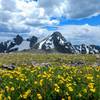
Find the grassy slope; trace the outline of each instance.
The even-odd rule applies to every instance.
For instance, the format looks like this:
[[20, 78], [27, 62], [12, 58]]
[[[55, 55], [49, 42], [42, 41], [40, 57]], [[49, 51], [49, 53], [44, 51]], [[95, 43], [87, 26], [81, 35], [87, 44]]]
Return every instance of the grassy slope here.
[[[86, 65], [91, 64], [97, 62], [97, 60], [100, 61], [100, 59], [96, 59], [96, 56], [94, 55], [78, 55], [58, 54], [41, 54], [23, 53], [14, 53], [10, 54], [0, 54], [0, 63], [3, 64], [9, 64], [14, 63], [19, 66], [14, 69], [13, 71], [11, 70], [4, 70], [0, 68], [0, 100], [14, 100], [16, 97], [16, 100], [43, 100], [41, 99], [46, 100], [99, 100], [100, 92], [100, 80], [99, 82], [100, 77], [99, 73], [100, 71], [100, 67], [93, 67], [89, 66], [81, 67], [69, 67], [64, 65], [64, 63], [66, 64], [71, 61], [82, 61], [86, 63]], [[48, 62], [55, 65], [56, 66], [47, 67], [39, 67], [27, 66], [29, 65], [30, 65], [32, 61], [35, 61], [39, 63], [44, 62]], [[63, 66], [57, 66], [57, 65], [61, 64]], [[28, 65], [23, 65], [21, 64], [28, 64]]]
[[[27, 53], [14, 53], [10, 54], [0, 54], [0, 63], [7, 64], [14, 63], [18, 65], [25, 63], [27, 64], [31, 64], [32, 61], [35, 61], [40, 63], [43, 62], [48, 62], [52, 64], [60, 64], [64, 63], [66, 64], [71, 61], [82, 61], [86, 63], [88, 66], [88, 64], [92, 64], [96, 62], [97, 61], [96, 56], [94, 55], [76, 55], [62, 54], [41, 54]], [[97, 60], [99, 61], [100, 61], [100, 59]]]

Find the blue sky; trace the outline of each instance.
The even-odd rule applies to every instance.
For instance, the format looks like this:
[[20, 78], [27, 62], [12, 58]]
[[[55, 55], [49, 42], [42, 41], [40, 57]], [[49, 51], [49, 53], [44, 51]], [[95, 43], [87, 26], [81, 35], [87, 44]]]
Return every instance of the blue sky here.
[[100, 35], [100, 1], [98, 0], [8, 0], [0, 0], [0, 41], [3, 41], [12, 38], [18, 34], [22, 35], [24, 37], [28, 37], [34, 35], [40, 38], [51, 34], [55, 31], [60, 31], [67, 39], [67, 40], [71, 41], [75, 44], [83, 43], [84, 42], [90, 44], [100, 44], [100, 39], [99, 41]]
[[63, 17], [63, 16], [59, 18], [55, 17], [51, 17], [51, 20], [58, 20], [56, 19], [60, 20], [59, 26], [60, 25], [74, 25], [72, 24], [77, 25], [81, 25], [88, 24], [93, 26], [100, 25], [100, 13], [99, 15], [90, 17], [90, 18], [74, 19], [69, 19], [65, 17]]
[[[90, 18], [74, 19], [69, 19], [65, 17], [63, 17], [63, 16], [58, 18], [56, 17], [51, 17], [50, 20], [59, 20], [60, 21], [58, 25], [60, 26], [69, 25], [82, 25], [87, 24], [92, 26], [96, 26], [100, 25], [100, 13], [99, 15], [90, 17]], [[56, 30], [57, 28], [58, 27], [47, 26], [45, 27], [49, 30]]]
[[[74, 19], [69, 19], [65, 17], [63, 17], [63, 16], [58, 18], [56, 17], [52, 17], [49, 19], [54, 20], [59, 20], [60, 21], [58, 25], [60, 26], [69, 25], [83, 25], [87, 24], [92, 26], [96, 26], [100, 25], [100, 13], [99, 15], [90, 17], [90, 18]], [[49, 30], [55, 30], [58, 28], [56, 27], [51, 26], [47, 26], [45, 27]]]
[[93, 26], [98, 25], [100, 25], [100, 15], [96, 15], [98, 16], [94, 16], [89, 18], [75, 19], [68, 19], [64, 17], [62, 17], [61, 16], [59, 25], [67, 25], [65, 24], [69, 25], [70, 24], [71, 25], [76, 24], [74, 25], [79, 25], [88, 24]]

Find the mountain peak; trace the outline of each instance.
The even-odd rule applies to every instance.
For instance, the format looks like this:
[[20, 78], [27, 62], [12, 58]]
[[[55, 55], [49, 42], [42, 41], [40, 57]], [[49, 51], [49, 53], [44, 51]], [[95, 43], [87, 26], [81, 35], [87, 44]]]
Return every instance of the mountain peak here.
[[39, 39], [37, 37], [33, 36], [31, 38], [23, 39], [23, 37], [19, 35], [18, 35], [14, 38], [12, 40], [8, 40], [0, 43], [0, 53], [8, 52], [19, 51], [32, 49], [31, 50], [34, 48], [35, 49], [43, 50], [47, 52], [53, 52], [57, 51], [55, 52], [68, 53], [73, 54], [77, 53], [82, 54], [95, 54], [100, 53], [100, 46], [94, 45], [88, 45], [84, 44], [78, 45], [73, 45], [70, 41], [69, 43], [66, 39], [60, 32], [57, 31], [55, 32], [51, 35], [45, 38], [41, 41], [39, 41]]
[[54, 37], [61, 36], [63, 35], [59, 32], [58, 31], [54, 32], [51, 36], [56, 36]]
[[62, 53], [69, 53], [73, 54], [73, 53], [88, 54], [95, 54], [100, 52], [100, 46], [95, 46], [97, 45], [94, 46], [82, 44], [80, 45], [72, 45], [72, 43], [67, 41], [65, 38], [60, 32], [57, 31], [55, 32], [51, 35], [41, 41], [36, 45], [36, 49], [39, 49], [44, 50], [49, 52], [53, 50], [54, 51], [55, 50]]

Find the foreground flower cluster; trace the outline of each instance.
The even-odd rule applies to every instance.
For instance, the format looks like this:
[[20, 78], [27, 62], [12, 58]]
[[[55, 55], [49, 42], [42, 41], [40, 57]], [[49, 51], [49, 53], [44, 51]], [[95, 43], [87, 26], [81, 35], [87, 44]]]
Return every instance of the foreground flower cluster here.
[[13, 70], [6, 70], [0, 69], [0, 100], [20, 100], [24, 99], [29, 100], [99, 100], [100, 90], [100, 74], [99, 76], [100, 71], [100, 67], [72, 67], [64, 66], [65, 65], [61, 66], [43, 67], [21, 66], [20, 66], [16, 68]]

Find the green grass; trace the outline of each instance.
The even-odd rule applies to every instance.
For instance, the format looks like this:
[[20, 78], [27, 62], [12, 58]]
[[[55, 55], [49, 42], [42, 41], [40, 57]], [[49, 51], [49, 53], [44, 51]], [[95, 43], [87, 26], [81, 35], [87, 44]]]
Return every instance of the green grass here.
[[[25, 63], [29, 65], [30, 65], [32, 61], [35, 61], [39, 63], [46, 62], [48, 62], [55, 65], [56, 64], [60, 64], [64, 63], [66, 64], [70, 62], [71, 61], [82, 61], [86, 63], [87, 65], [92, 64], [95, 62], [96, 62], [96, 56], [94, 55], [73, 55], [69, 54], [71, 55], [67, 54], [41, 54], [27, 53], [14, 53], [10, 54], [0, 54], [0, 62], [4, 64], [9, 64], [14, 63], [18, 65]], [[98, 63], [100, 60], [100, 59], [98, 59]]]
[[99, 72], [100, 72], [100, 68], [98, 67], [69, 67], [64, 65], [62, 66], [53, 66], [48, 68], [46, 67], [34, 67], [30, 66], [30, 68], [27, 64], [27, 66], [20, 66], [13, 70], [14, 71], [4, 70], [0, 69], [1, 82], [0, 83], [0, 96], [1, 96], [0, 100], [24, 100], [22, 99], [29, 100], [99, 100], [100, 92], [100, 80], [99, 82], [100, 77]]
[[[99, 100], [100, 98], [100, 66], [95, 66], [97, 67], [91, 66], [96, 62], [98, 62], [99, 64], [100, 59], [95, 56], [97, 55], [79, 55], [59, 54], [43, 54], [25, 53], [13, 53], [9, 54], [0, 54], [0, 65], [4, 64], [8, 64], [15, 63], [16, 67], [14, 70], [5, 70], [1, 68], [0, 69], [0, 100]], [[77, 67], [66, 65], [71, 61], [81, 61], [85, 63], [85, 65], [83, 66], [75, 66]], [[41, 63], [46, 62], [51, 64], [51, 66], [49, 67], [42, 66], [37, 66], [33, 67], [31, 63], [32, 61], [36, 61], [37, 63]]]

